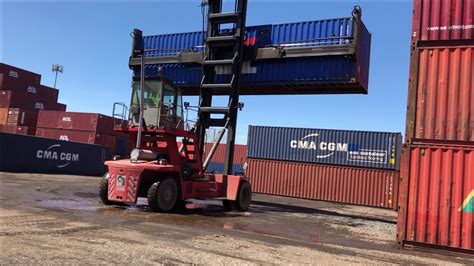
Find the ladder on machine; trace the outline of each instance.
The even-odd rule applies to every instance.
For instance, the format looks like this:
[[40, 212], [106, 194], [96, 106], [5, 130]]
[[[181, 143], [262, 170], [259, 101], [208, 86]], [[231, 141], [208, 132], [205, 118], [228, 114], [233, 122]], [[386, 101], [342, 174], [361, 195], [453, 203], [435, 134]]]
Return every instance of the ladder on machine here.
[[[247, 6], [247, 0], [235, 0], [235, 7], [233, 12], [222, 12], [223, 4], [223, 0], [208, 0], [208, 20], [206, 40], [206, 49], [203, 61], [203, 75], [200, 87], [200, 94], [197, 132], [199, 135], [199, 150], [202, 152], [204, 150], [206, 130], [210, 127], [222, 127], [227, 129], [227, 142], [225, 154], [224, 174], [231, 174], [232, 170], [234, 147], [235, 143], [237, 119], [238, 108], [243, 108], [239, 102], [239, 87], [242, 64], [245, 32], [245, 25]], [[226, 67], [231, 68], [231, 78], [229, 83], [217, 83], [215, 77], [215, 67]], [[229, 97], [227, 106], [214, 106], [212, 103], [212, 97], [216, 94], [225, 95]], [[229, 29], [222, 30], [221, 26], [225, 24], [234, 26]], [[212, 117], [212, 115], [220, 114], [221, 118]]]

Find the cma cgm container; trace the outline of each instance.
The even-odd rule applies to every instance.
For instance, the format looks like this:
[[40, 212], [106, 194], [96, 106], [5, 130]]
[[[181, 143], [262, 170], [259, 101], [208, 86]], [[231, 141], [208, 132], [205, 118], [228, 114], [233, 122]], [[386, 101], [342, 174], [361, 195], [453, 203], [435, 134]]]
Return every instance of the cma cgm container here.
[[[83, 131], [99, 132], [104, 133], [107, 129], [107, 117], [103, 115], [96, 113], [62, 112], [64, 111], [40, 111], [39, 114], [37, 127], [42, 128], [61, 129]], [[113, 124], [113, 121], [109, 122]], [[114, 127], [111, 125], [112, 129]]]
[[398, 240], [405, 245], [418, 245], [462, 251], [473, 254], [474, 250], [474, 146], [469, 146], [453, 144], [434, 144], [422, 143], [410, 145], [404, 152], [401, 172], [402, 180], [400, 191], [400, 207], [398, 219]]
[[271, 194], [276, 195], [337, 202], [350, 204], [372, 206], [392, 209], [397, 208], [399, 172], [387, 170], [336, 166], [305, 163], [301, 163], [256, 159], [249, 159], [246, 174], [250, 179], [253, 191], [259, 193]]
[[459, 141], [474, 141], [474, 66], [474, 46], [469, 47], [452, 47], [418, 48], [413, 51], [414, 55], [412, 65], [409, 92], [406, 139], [429, 139]]
[[413, 42], [422, 41], [439, 41], [474, 40], [474, 1], [470, 0], [414, 0], [413, 22], [412, 37]]
[[10, 84], [10, 82], [15, 81], [26, 82], [32, 84], [30, 85], [35, 85], [40, 84], [41, 79], [41, 75], [16, 67], [2, 63], [0, 63], [0, 74], [4, 76], [0, 76], [5, 82]]
[[[361, 10], [355, 8], [353, 16], [342, 18], [246, 27], [246, 33], [244, 57], [241, 79], [240, 95], [279, 94], [367, 93], [370, 55], [371, 35], [360, 18]], [[202, 76], [202, 66], [203, 32], [190, 32], [149, 36], [144, 36], [140, 41], [150, 63], [146, 69], [146, 76], [162, 76], [167, 78], [182, 89], [184, 95], [199, 95], [199, 87]], [[217, 66], [215, 70], [215, 83], [229, 82], [231, 77], [229, 66]], [[139, 70], [136, 69], [135, 75], [139, 77]]]
[[30, 136], [24, 136], [4, 133], [0, 133], [0, 171], [34, 173], [46, 173], [100, 176], [105, 173], [104, 161], [106, 158], [106, 149], [104, 146], [67, 142], [36, 137]]
[[318, 129], [277, 127], [259, 126], [249, 126], [247, 150], [247, 154], [249, 158], [253, 158], [326, 164], [386, 169], [393, 170], [399, 169], [399, 159], [401, 152], [401, 133], [395, 133]]

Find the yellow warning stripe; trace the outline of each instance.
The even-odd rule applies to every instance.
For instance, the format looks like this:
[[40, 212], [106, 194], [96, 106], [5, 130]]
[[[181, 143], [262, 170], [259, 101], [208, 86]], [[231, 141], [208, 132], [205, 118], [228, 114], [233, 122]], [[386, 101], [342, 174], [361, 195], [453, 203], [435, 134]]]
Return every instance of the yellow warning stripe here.
[[462, 211], [466, 206], [467, 208], [468, 203], [469, 203], [471, 198], [474, 198], [474, 188], [469, 194], [464, 201], [462, 205], [459, 209], [458, 211]]

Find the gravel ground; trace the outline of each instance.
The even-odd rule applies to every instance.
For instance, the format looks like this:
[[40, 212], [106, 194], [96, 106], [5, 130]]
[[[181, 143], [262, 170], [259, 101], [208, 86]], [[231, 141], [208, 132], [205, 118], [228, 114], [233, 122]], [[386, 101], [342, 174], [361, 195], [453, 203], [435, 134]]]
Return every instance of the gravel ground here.
[[410, 250], [400, 249], [395, 240], [396, 228], [396, 213], [390, 210], [261, 195], [255, 195], [251, 209], [245, 213], [224, 213], [218, 201], [195, 201], [188, 204], [186, 210], [177, 214], [160, 214], [149, 212], [144, 199], [140, 199], [138, 206], [129, 207], [103, 206], [98, 199], [97, 189], [99, 178], [95, 177], [54, 175], [0, 173], [0, 258], [1, 264], [110, 264], [129, 263], [152, 264], [321, 264], [327, 265], [354, 264], [434, 264], [439, 265], [474, 264], [474, 258], [421, 250]]

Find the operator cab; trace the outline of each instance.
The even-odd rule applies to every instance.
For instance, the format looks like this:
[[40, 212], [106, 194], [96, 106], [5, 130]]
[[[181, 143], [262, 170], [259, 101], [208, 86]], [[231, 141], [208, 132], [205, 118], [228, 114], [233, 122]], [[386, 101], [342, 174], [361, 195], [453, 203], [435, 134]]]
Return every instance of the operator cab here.
[[[184, 129], [183, 114], [182, 94], [181, 90], [175, 87], [172, 82], [162, 77], [150, 78], [145, 79], [144, 98], [144, 109], [143, 116], [144, 128], [175, 128]], [[139, 127], [141, 89], [140, 77], [134, 77], [132, 84], [132, 94], [130, 107], [130, 125]]]

